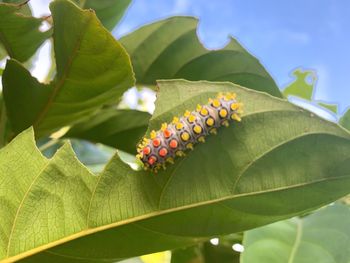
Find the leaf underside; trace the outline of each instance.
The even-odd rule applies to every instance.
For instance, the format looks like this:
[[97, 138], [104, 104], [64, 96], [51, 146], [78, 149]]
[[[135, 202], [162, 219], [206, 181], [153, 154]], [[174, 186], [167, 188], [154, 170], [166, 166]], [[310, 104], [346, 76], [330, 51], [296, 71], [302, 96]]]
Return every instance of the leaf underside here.
[[300, 263], [316, 262], [329, 263], [348, 263], [350, 260], [350, 228], [347, 226], [350, 219], [350, 207], [342, 204], [335, 204], [306, 217], [293, 219], [275, 223], [267, 226], [245, 232], [244, 243], [245, 250], [242, 256], [242, 263], [253, 263], [257, 262], [262, 263], [299, 262]]
[[43, 21], [42, 19], [31, 17], [29, 8], [27, 13], [22, 13], [25, 8], [15, 4], [7, 3], [0, 3], [0, 58], [1, 60], [7, 53], [12, 58], [16, 59], [23, 62], [29, 59], [46, 39], [51, 36], [51, 30], [40, 32], [39, 28]]
[[28, 130], [21, 134], [11, 143], [0, 151], [0, 260], [11, 261], [29, 256], [24, 262], [48, 261], [53, 262], [113, 262], [119, 259], [188, 245], [205, 240], [213, 236], [239, 232], [300, 214], [328, 203], [348, 193], [350, 184], [350, 135], [338, 126], [317, 117], [282, 100], [229, 83], [194, 82], [174, 80], [158, 82], [159, 90], [155, 113], [150, 122], [150, 129], [158, 129], [162, 123], [182, 114], [185, 109], [195, 109], [197, 103], [204, 103], [219, 92], [236, 92], [239, 100], [245, 104], [242, 122], [220, 130], [217, 136], [208, 137], [207, 142], [196, 146], [195, 150], [164, 171], [157, 174], [141, 171], [133, 171], [115, 155], [100, 176], [93, 175], [77, 161], [69, 145], [62, 147], [50, 161], [43, 157], [35, 146], [32, 130]]
[[202, 46], [197, 37], [196, 30], [198, 21], [192, 17], [174, 17], [144, 26], [119, 40], [130, 54], [138, 86], [144, 85], [149, 86], [155, 85], [157, 79], [172, 79], [181, 78], [192, 80], [228, 81], [253, 89], [266, 92], [277, 97], [282, 97], [281, 93], [274, 81], [258, 60], [248, 53], [234, 38], [230, 38], [230, 42], [223, 49], [217, 50], [208, 50]]
[[345, 128], [350, 131], [350, 110], [349, 108], [341, 118], [339, 122], [341, 126], [342, 125]]
[[122, 17], [125, 12], [127, 8], [130, 4], [131, 0], [95, 0], [87, 0], [82, 2], [84, 2], [84, 3], [82, 7], [85, 8], [89, 8], [93, 9], [96, 13], [97, 16], [105, 27], [109, 30], [111, 30], [115, 27]]
[[149, 113], [135, 110], [118, 110], [114, 108], [107, 108], [100, 111], [95, 115], [73, 126], [64, 136], [68, 138], [75, 138], [87, 140], [97, 143], [101, 143], [129, 153], [135, 154], [136, 146], [147, 129], [148, 123], [151, 116]]
[[129, 57], [124, 49], [101, 24], [92, 11], [80, 9], [68, 0], [56, 0], [50, 4], [54, 25], [54, 44], [57, 72], [55, 79], [49, 84], [40, 83], [20, 64], [14, 60], [8, 61], [3, 76], [4, 96], [10, 122], [15, 132], [18, 133], [33, 125], [38, 137], [48, 134], [57, 129], [75, 122], [93, 113], [104, 104], [114, 102], [129, 88], [135, 83]]

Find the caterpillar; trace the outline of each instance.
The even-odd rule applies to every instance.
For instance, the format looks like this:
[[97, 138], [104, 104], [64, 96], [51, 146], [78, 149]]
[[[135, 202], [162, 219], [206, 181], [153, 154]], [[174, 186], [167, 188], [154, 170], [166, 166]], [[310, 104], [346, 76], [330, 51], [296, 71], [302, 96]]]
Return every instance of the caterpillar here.
[[163, 123], [159, 131], [152, 130], [150, 134], [150, 138], [143, 138], [137, 149], [137, 157], [144, 165], [144, 170], [150, 170], [156, 173], [161, 168], [166, 169], [166, 163], [173, 163], [176, 156], [180, 157], [185, 156], [185, 150], [193, 150], [195, 144], [199, 142], [204, 143], [207, 135], [212, 134], [216, 134], [219, 127], [224, 126], [229, 127], [229, 120], [241, 121], [240, 115], [242, 112], [242, 103], [237, 102], [235, 93], [219, 93], [216, 98], [208, 100], [208, 104], [204, 105], [197, 105], [196, 110], [191, 112], [187, 110], [182, 117], [174, 117], [171, 124]]

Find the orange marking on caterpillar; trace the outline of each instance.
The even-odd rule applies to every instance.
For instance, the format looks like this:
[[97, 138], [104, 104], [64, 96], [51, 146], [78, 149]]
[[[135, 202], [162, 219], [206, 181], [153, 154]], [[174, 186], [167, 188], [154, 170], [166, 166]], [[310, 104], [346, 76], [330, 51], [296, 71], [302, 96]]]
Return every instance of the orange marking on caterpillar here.
[[182, 157], [186, 155], [185, 152], [193, 149], [196, 144], [200, 142], [205, 143], [205, 137], [211, 134], [216, 134], [218, 130], [221, 126], [229, 126], [230, 121], [241, 121], [242, 103], [238, 102], [234, 93], [219, 93], [216, 98], [209, 99], [208, 104], [204, 105], [198, 104], [193, 111], [187, 110], [181, 117], [174, 117], [171, 124], [163, 123], [160, 130], [150, 132], [151, 140], [144, 138], [138, 148], [138, 152], [137, 156], [144, 164], [144, 169], [156, 172], [162, 167], [165, 169], [165, 163], [172, 163], [177, 156]]

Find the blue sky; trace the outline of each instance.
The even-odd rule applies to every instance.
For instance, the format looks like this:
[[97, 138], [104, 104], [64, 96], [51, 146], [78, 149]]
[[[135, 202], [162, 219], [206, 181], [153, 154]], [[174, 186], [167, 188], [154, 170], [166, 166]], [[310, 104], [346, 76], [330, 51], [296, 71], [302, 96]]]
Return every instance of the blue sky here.
[[200, 40], [207, 48], [220, 48], [228, 41], [227, 36], [231, 35], [235, 37], [252, 53], [263, 63], [281, 88], [293, 79], [290, 74], [294, 68], [314, 69], [318, 76], [315, 99], [339, 103], [341, 113], [350, 103], [350, 93], [347, 79], [350, 74], [350, 0], [297, 0], [291, 1], [283, 0], [220, 0], [214, 1], [210, 0], [134, 0], [126, 15], [114, 32], [117, 37], [123, 35], [144, 24], [167, 17], [175, 15], [193, 15], [200, 19], [198, 32]]

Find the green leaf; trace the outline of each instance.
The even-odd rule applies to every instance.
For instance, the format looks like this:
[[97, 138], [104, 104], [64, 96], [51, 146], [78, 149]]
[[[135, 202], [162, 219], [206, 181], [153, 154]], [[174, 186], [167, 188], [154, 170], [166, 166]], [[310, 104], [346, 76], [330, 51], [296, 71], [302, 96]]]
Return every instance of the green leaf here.
[[209, 137], [206, 143], [196, 146], [195, 150], [158, 175], [143, 171], [134, 171], [116, 155], [98, 177], [91, 175], [76, 160], [68, 144], [49, 161], [40, 155], [34, 143], [32, 131], [26, 131], [0, 151], [0, 230], [0, 259], [15, 260], [28, 256], [27, 262], [72, 262], [79, 257], [79, 262], [114, 262], [119, 259], [186, 246], [206, 240], [213, 236], [239, 232], [310, 211], [349, 193], [350, 181], [350, 135], [338, 126], [317, 117], [283, 100], [228, 83], [173, 81], [160, 81], [156, 111], [150, 123], [150, 129], [159, 128], [161, 123], [181, 114], [187, 109], [195, 109], [197, 103], [204, 103], [220, 91], [236, 92], [238, 97], [246, 106], [241, 123], [220, 130], [218, 135]]
[[338, 105], [336, 104], [331, 104], [322, 102], [318, 102], [319, 105], [327, 109], [336, 114], [337, 114], [338, 110]]
[[[172, 250], [171, 259], [171, 263], [206, 263], [202, 254], [201, 246], [193, 246], [185, 248], [180, 248], [173, 251]], [[219, 258], [216, 259], [220, 262], [221, 262]]]
[[350, 110], [349, 108], [346, 112], [341, 118], [339, 122], [339, 124], [345, 128], [350, 131]]
[[302, 218], [297, 218], [276, 223], [246, 232], [244, 238], [244, 244], [245, 250], [242, 256], [242, 263], [278, 263], [291, 262], [306, 263], [310, 262], [331, 263], [348, 263], [350, 260], [350, 229], [348, 226], [350, 219], [350, 207], [345, 205], [337, 204], [323, 209], [309, 216]]
[[73, 126], [65, 135], [65, 137], [84, 139], [92, 142], [105, 144], [130, 153], [135, 153], [137, 144], [147, 129], [148, 123], [151, 116], [149, 113], [133, 110], [118, 110], [114, 108], [108, 108], [100, 111], [95, 115]]
[[0, 0], [0, 3], [11, 4], [17, 4], [18, 8], [18, 10], [17, 11], [23, 14], [28, 16], [32, 16], [32, 12], [30, 7], [29, 4], [29, 0], [26, 4], [26, 2], [22, 0]]
[[88, 0], [84, 1], [80, 1], [83, 2], [81, 6], [84, 8], [90, 8], [94, 10], [95, 10], [97, 16], [101, 21], [104, 26], [109, 30], [112, 30], [118, 23], [122, 17], [130, 3], [131, 3], [131, 0]]
[[218, 50], [206, 50], [199, 41], [196, 32], [197, 25], [198, 21], [194, 18], [190, 17], [173, 17], [143, 27], [128, 35], [120, 39], [121, 43], [124, 45], [131, 57], [138, 85], [155, 85], [155, 81], [159, 79], [163, 79], [184, 78], [190, 80], [230, 81], [252, 89], [264, 91], [278, 97], [281, 97], [281, 93], [273, 80], [257, 59], [252, 56], [234, 39], [230, 37], [230, 43], [222, 49]]
[[132, 69], [128, 55], [122, 47], [113, 37], [99, 22], [92, 11], [83, 11], [71, 2], [63, 0], [56, 0], [50, 4], [54, 23], [54, 44], [57, 69], [57, 74], [53, 82], [49, 84], [41, 84], [22, 66], [17, 61], [9, 60], [3, 74], [4, 97], [11, 123], [15, 132], [19, 132], [33, 125], [39, 137], [78, 120], [91, 114], [104, 104], [113, 102], [121, 96], [123, 92], [134, 84]]
[[223, 263], [239, 263], [240, 253], [236, 252], [232, 249], [232, 243], [226, 243], [222, 244], [220, 238], [220, 242], [218, 245], [214, 245], [209, 242], [206, 242], [202, 244], [185, 248], [177, 249], [173, 251], [172, 250], [171, 263], [214, 263], [218, 262]]
[[297, 69], [292, 72], [292, 74], [295, 78], [295, 80], [285, 88], [283, 92], [284, 96], [288, 97], [290, 95], [299, 97], [307, 100], [311, 100], [312, 98], [314, 87], [317, 80], [317, 77], [314, 71], [310, 70], [307, 70]]
[[[27, 16], [21, 12], [21, 6], [17, 4], [0, 3], [0, 45], [0, 49], [5, 49], [7, 54], [11, 57], [23, 62], [29, 59], [39, 47], [51, 34], [51, 30], [44, 32], [39, 31], [39, 27], [43, 21], [42, 19], [32, 17], [28, 14]], [[5, 55], [4, 51], [0, 51], [1, 57]]]
[[5, 142], [5, 138], [6, 122], [7, 122], [6, 117], [5, 109], [3, 99], [2, 93], [0, 91], [0, 148]]

